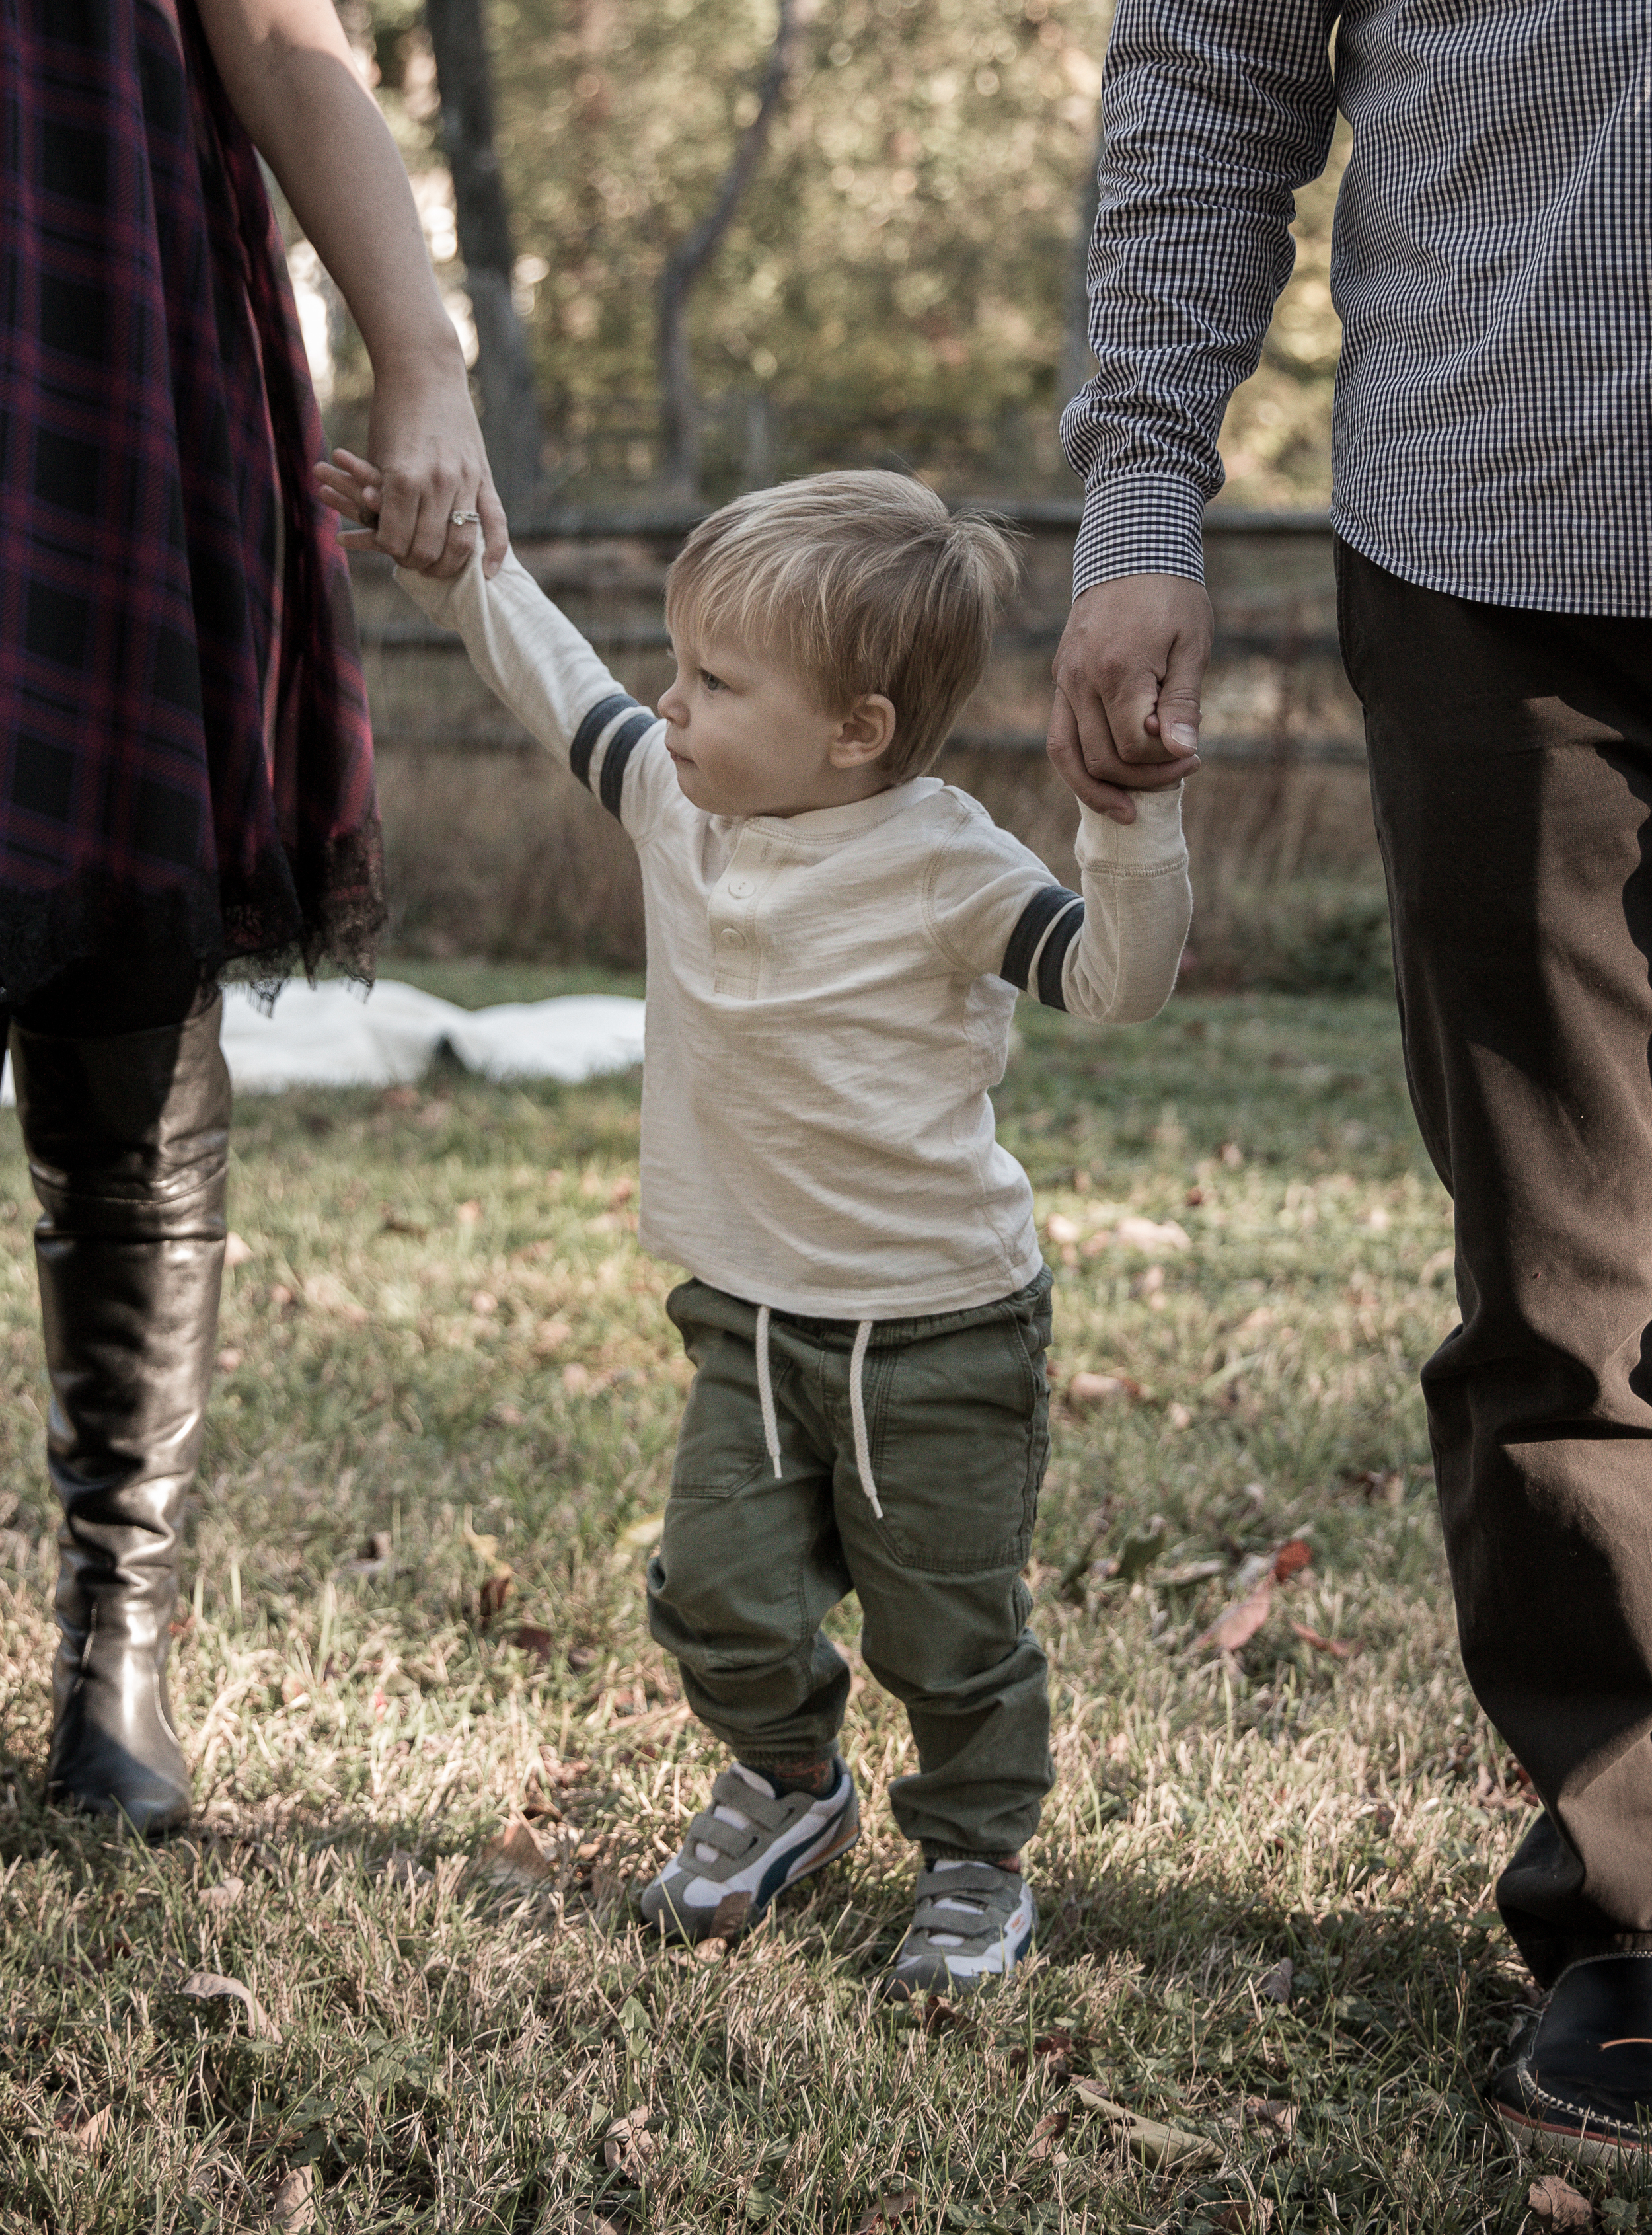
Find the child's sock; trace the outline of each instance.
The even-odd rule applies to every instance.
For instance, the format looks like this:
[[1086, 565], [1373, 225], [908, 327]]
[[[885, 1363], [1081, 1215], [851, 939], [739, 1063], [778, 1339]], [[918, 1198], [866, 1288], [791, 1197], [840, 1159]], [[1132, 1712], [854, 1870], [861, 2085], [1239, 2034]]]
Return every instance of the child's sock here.
[[925, 1864], [931, 1865], [940, 1862], [960, 1862], [984, 1863], [1013, 1874], [1020, 1874], [1022, 1868], [1022, 1859], [1019, 1853], [993, 1856], [949, 1850], [925, 1851]]
[[836, 1754], [823, 1759], [809, 1759], [781, 1764], [766, 1764], [754, 1769], [744, 1761], [738, 1766], [767, 1780], [778, 1797], [792, 1793], [807, 1793], [818, 1799], [831, 1791], [836, 1781], [838, 1765]]

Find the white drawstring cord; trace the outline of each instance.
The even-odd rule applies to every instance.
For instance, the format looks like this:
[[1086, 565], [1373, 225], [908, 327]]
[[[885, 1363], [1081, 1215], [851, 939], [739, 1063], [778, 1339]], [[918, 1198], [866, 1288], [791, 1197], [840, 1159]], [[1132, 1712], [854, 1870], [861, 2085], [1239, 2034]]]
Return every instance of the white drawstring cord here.
[[859, 1321], [852, 1353], [850, 1369], [850, 1402], [856, 1465], [862, 1486], [875, 1517], [882, 1520], [884, 1517], [878, 1498], [873, 1471], [865, 1410], [862, 1380], [864, 1362], [874, 1324], [870, 1319]]
[[783, 1478], [777, 1430], [777, 1420], [770, 1373], [770, 1308], [764, 1304], [757, 1308], [756, 1331], [756, 1360], [760, 1410], [766, 1448], [777, 1480]]

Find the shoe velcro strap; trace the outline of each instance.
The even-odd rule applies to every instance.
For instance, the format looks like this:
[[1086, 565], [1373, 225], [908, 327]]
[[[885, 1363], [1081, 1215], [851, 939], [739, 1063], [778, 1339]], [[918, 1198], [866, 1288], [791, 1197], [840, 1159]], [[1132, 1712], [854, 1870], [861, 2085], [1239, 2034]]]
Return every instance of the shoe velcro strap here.
[[[765, 1832], [775, 1833], [786, 1829], [800, 1812], [796, 1805], [796, 1795], [773, 1796], [758, 1792], [732, 1769], [725, 1769], [715, 1779], [711, 1790], [712, 1803], [737, 1810]], [[813, 1795], [803, 1795], [805, 1805], [812, 1805]]]
[[940, 1873], [927, 1868], [918, 1878], [913, 1930], [917, 1933], [938, 1932], [958, 1936], [963, 1942], [996, 1940], [1012, 1917], [1019, 1897], [1019, 1880], [991, 1865], [965, 1864]]
[[715, 1878], [720, 1874], [718, 1865], [703, 1865], [703, 1859], [695, 1856], [693, 1851], [698, 1844], [714, 1847], [729, 1865], [738, 1865], [749, 1858], [758, 1841], [759, 1834], [753, 1827], [731, 1825], [706, 1811], [692, 1820], [682, 1852], [697, 1871], [704, 1867], [706, 1874]]

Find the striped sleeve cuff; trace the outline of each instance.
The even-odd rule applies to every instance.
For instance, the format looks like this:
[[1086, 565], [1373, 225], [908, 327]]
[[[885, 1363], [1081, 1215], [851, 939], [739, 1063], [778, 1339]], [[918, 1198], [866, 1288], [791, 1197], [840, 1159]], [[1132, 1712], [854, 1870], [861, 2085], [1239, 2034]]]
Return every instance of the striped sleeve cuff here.
[[1196, 485], [1173, 476], [1136, 475], [1092, 483], [1087, 489], [1074, 554], [1073, 597], [1102, 581], [1137, 573], [1172, 574], [1203, 582], [1204, 575], [1202, 528], [1206, 499]]

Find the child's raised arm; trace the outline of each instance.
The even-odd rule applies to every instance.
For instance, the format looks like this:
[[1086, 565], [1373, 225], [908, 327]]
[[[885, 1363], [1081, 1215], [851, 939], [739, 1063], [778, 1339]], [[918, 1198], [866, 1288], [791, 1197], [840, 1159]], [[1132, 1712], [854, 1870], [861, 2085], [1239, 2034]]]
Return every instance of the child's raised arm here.
[[[397, 567], [397, 582], [433, 621], [460, 632], [476, 672], [526, 729], [588, 788], [637, 840], [659, 798], [676, 793], [676, 779], [660, 739], [664, 722], [625, 691], [578, 629], [557, 607], [510, 551], [493, 579], [486, 578], [478, 552], [456, 577], [441, 579]], [[371, 518], [371, 469], [341, 451], [331, 464], [317, 469], [317, 486], [324, 500], [347, 519]]]

